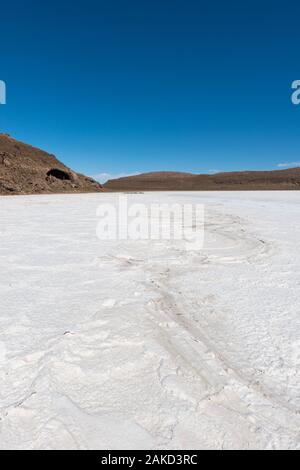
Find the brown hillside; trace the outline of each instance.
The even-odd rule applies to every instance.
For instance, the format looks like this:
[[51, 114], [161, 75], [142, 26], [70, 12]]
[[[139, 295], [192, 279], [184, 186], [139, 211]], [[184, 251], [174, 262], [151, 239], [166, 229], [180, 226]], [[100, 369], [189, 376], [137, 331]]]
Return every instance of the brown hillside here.
[[104, 186], [105, 189], [113, 191], [154, 191], [158, 190], [162, 191], [197, 190], [207, 191], [222, 190], [300, 190], [300, 168], [272, 171], [250, 172], [242, 172], [222, 173], [211, 175], [200, 174], [198, 175], [188, 173], [162, 172], [150, 173], [110, 180]]
[[49, 154], [41, 150], [20, 142], [5, 134], [0, 134], [0, 195], [17, 194], [56, 193], [89, 192], [96, 192], [104, 190], [98, 182], [81, 174], [77, 174], [57, 160], [55, 156]]

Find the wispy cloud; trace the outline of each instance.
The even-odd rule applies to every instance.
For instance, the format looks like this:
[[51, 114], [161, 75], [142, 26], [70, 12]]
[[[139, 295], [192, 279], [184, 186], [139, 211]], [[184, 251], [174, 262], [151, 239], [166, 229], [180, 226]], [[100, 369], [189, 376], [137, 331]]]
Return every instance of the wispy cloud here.
[[285, 163], [281, 163], [276, 166], [279, 168], [287, 168], [300, 167], [300, 162], [287, 162]]
[[128, 174], [122, 173], [116, 174], [103, 172], [92, 176], [95, 180], [101, 182], [99, 183], [104, 183], [109, 180], [124, 177], [136, 175], [138, 173], [134, 173]]

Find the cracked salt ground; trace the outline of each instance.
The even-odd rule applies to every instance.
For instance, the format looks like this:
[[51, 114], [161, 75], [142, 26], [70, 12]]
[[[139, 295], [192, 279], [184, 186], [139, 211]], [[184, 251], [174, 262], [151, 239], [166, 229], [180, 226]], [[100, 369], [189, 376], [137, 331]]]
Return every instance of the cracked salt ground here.
[[89, 449], [142, 448], [171, 449], [300, 448], [300, 380], [299, 292], [300, 288], [299, 193], [158, 193], [130, 195], [133, 202], [153, 203], [206, 203], [206, 236], [203, 250], [186, 252], [181, 242], [153, 242], [99, 241], [96, 237], [96, 208], [102, 202], [116, 202], [116, 195], [75, 195], [1, 198], [0, 294], [1, 298], [0, 337], [0, 448], [24, 449]]

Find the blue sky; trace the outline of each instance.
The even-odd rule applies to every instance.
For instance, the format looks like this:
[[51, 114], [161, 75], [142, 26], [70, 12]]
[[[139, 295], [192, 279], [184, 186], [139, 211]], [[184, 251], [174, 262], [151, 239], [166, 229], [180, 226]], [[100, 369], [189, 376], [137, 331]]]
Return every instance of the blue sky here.
[[300, 47], [299, 2], [255, 1], [148, 0], [140, 1], [111, 0], [59, 1], [46, 2], [28, 1], [1, 2], [1, 33], [0, 78], [7, 83], [7, 105], [0, 107], [0, 131], [49, 151], [78, 171], [91, 175], [103, 174], [122, 175], [145, 171], [166, 170], [201, 172], [253, 169], [275, 169], [280, 164], [300, 162], [300, 108], [291, 104], [291, 82], [300, 78]]

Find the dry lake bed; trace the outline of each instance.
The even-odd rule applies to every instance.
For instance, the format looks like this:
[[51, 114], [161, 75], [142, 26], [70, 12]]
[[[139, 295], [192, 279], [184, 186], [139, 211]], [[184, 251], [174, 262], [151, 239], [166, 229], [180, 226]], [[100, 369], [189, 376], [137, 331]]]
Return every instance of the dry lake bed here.
[[127, 195], [130, 203], [205, 204], [204, 246], [197, 250], [186, 250], [182, 240], [99, 240], [96, 234], [99, 204], [117, 204], [118, 194], [0, 197], [0, 449], [300, 449], [300, 192], [176, 192]]

